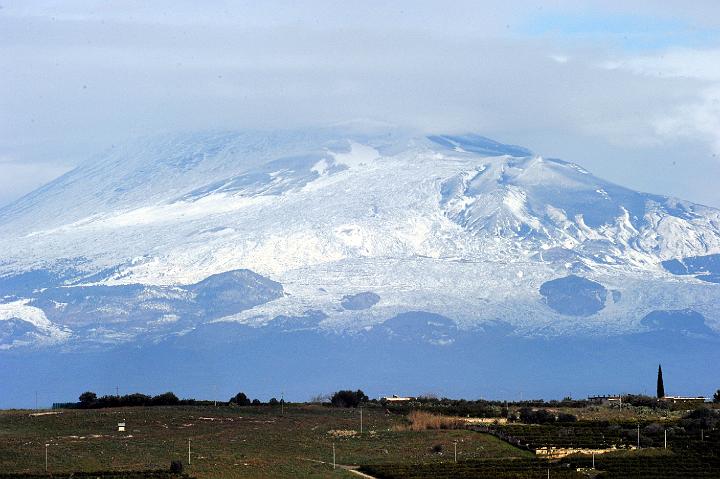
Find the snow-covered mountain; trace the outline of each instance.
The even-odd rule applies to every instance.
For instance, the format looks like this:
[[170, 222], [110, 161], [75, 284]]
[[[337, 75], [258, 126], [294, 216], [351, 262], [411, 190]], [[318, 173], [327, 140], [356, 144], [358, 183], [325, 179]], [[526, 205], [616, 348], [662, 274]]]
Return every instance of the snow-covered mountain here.
[[[341, 127], [298, 131], [183, 134], [142, 140], [108, 151], [0, 211], [0, 349], [58, 345], [67, 350], [135, 342], [159, 342], [216, 323], [360, 335], [382, 331], [408, 334], [405, 320], [409, 311], [444, 320], [420, 320], [427, 332], [412, 337], [440, 346], [453, 343], [455, 334], [500, 325], [516, 336], [613, 335], [668, 328], [713, 336], [720, 328], [720, 210], [672, 198], [636, 192], [598, 178], [576, 164], [547, 158], [520, 147], [499, 143], [477, 135], [417, 135], [395, 129]], [[682, 317], [693, 317], [693, 326], [684, 327]]]

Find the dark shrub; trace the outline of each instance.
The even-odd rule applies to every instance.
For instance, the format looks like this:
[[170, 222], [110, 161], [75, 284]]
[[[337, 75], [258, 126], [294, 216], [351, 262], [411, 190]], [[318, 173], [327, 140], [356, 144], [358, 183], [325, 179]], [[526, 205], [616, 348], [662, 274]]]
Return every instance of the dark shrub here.
[[536, 412], [536, 422], [539, 424], [543, 424], [555, 422], [556, 418], [554, 414], [544, 409], [541, 409]]
[[680, 422], [680, 425], [688, 430], [696, 431], [702, 429], [713, 429], [720, 426], [720, 410], [712, 409], [703, 407], [692, 411], [685, 415]]
[[241, 406], [246, 406], [251, 404], [250, 400], [244, 393], [240, 392], [231, 398], [229, 402]]
[[120, 402], [119, 406], [144, 406], [152, 404], [152, 398], [147, 395], [139, 393], [133, 393], [133, 394], [122, 396]]
[[653, 435], [658, 435], [664, 432], [665, 427], [658, 423], [652, 423], [643, 428], [643, 432], [644, 434]]
[[152, 405], [165, 406], [176, 405], [180, 402], [178, 398], [173, 392], [168, 392], [152, 397]]
[[657, 398], [645, 395], [627, 395], [622, 397], [623, 404], [629, 404], [633, 406], [640, 407], [640, 406], [654, 408], [652, 407], [657, 407], [659, 402]]
[[94, 392], [88, 391], [83, 393], [79, 396], [79, 400], [81, 404], [81, 407], [88, 407], [95, 403], [97, 400], [97, 396]]
[[268, 403], [269, 405], [274, 406], [279, 404], [279, 401], [274, 397], [268, 401]]
[[531, 408], [525, 407], [520, 409], [520, 420], [525, 423], [530, 424], [542, 424], [553, 423], [556, 419], [554, 414], [544, 409], [534, 410]]
[[178, 474], [182, 474], [183, 470], [183, 465], [181, 461], [179, 460], [172, 460], [170, 466], [170, 472], [173, 473]]
[[531, 408], [527, 407], [524, 407], [519, 410], [519, 418], [522, 422], [526, 423], [530, 423], [534, 421], [534, 416], [535, 418], [534, 412]]
[[363, 391], [358, 389], [357, 391], [344, 390], [338, 391], [331, 396], [331, 404], [336, 407], [356, 407], [360, 405], [360, 403], [368, 401], [368, 398]]
[[577, 422], [577, 418], [575, 415], [566, 413], [560, 412], [557, 417], [557, 421], [560, 422]]

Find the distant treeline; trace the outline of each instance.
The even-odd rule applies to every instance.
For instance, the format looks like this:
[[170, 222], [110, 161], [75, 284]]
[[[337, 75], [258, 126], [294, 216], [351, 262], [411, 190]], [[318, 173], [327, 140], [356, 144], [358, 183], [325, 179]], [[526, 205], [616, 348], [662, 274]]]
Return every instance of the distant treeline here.
[[437, 414], [449, 416], [464, 416], [484, 418], [508, 418], [510, 409], [525, 408], [581, 408], [588, 405], [588, 401], [566, 398], [561, 401], [554, 400], [550, 401], [539, 400], [531, 400], [512, 402], [488, 400], [473, 400], [427, 397], [419, 397], [410, 401], [398, 404], [388, 403], [384, 406], [391, 411], [405, 414], [412, 410], [421, 410]]
[[[536, 408], [584, 408], [598, 403], [592, 401], [567, 397], [561, 400], [530, 399], [521, 401], [475, 400], [440, 398], [432, 396], [421, 396], [406, 402], [394, 403], [369, 398], [360, 389], [338, 391], [330, 395], [320, 396], [310, 401], [337, 407], [382, 406], [394, 413], [406, 414], [413, 410], [421, 410], [437, 414], [452, 416], [466, 416], [486, 418], [495, 418], [508, 417], [509, 409]], [[284, 401], [273, 398], [266, 402], [249, 398], [246, 394], [239, 392], [227, 401], [188, 399], [179, 399], [172, 391], [154, 396], [138, 393], [123, 395], [107, 395], [99, 397], [93, 392], [88, 391], [80, 395], [79, 402], [53, 403], [53, 409], [70, 408], [90, 409], [95, 408], [147, 406], [173, 406], [235, 405], [242, 406], [279, 405]], [[622, 405], [658, 409], [666, 409], [671, 407], [667, 402], [651, 396], [627, 394], [622, 396]], [[715, 402], [720, 402], [720, 390], [715, 397]]]
[[[385, 407], [391, 411], [405, 414], [412, 410], [422, 410], [438, 414], [454, 416], [466, 416], [488, 418], [508, 417], [508, 411], [512, 410], [532, 408], [536, 409], [583, 408], [599, 404], [599, 402], [582, 399], [575, 399], [568, 397], [561, 400], [553, 400], [531, 399], [519, 401], [475, 400], [440, 398], [429, 396], [415, 398], [410, 401], [399, 403], [386, 403]], [[643, 407], [655, 409], [670, 409], [674, 406], [670, 403], [652, 396], [633, 394], [626, 394], [622, 396], [622, 407]], [[720, 402], [720, 393], [719, 391], [716, 402]]]
[[172, 392], [168, 392], [154, 396], [138, 393], [123, 395], [107, 395], [99, 397], [93, 391], [86, 391], [79, 396], [79, 402], [59, 403], [53, 403], [53, 409], [91, 409], [125, 407], [179, 406], [205, 406], [217, 404], [222, 405], [238, 405], [242, 406], [251, 405], [277, 405], [282, 402], [273, 397], [266, 404], [257, 399], [250, 400], [244, 393], [239, 393], [226, 402], [222, 401], [189, 399], [180, 399]]

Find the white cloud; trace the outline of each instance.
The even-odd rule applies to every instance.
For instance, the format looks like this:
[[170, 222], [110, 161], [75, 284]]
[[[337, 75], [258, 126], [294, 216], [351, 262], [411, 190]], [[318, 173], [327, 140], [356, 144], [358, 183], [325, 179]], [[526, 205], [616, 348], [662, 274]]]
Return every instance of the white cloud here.
[[671, 114], [657, 118], [654, 123], [659, 134], [668, 137], [685, 138], [710, 142], [716, 155], [720, 155], [720, 83], [719, 85], [705, 89], [700, 92], [698, 101], [675, 107]]
[[712, 81], [720, 81], [720, 49], [673, 48], [657, 51], [650, 55], [633, 56], [625, 59], [607, 62], [606, 67], [612, 69], [626, 69], [636, 73], [652, 77], [676, 77]]
[[0, 206], [15, 199], [23, 194], [33, 190], [54, 179], [71, 169], [69, 166], [49, 163], [21, 163], [17, 161], [4, 161], [0, 160]]
[[[501, 1], [491, 6], [470, 1], [455, 3], [451, 10], [436, 2], [302, 2], [162, 3], [132, 1], [4, 2], [0, 22], [0, 155], [22, 158], [0, 172], [0, 203], [106, 148], [131, 137], [176, 130], [226, 128], [276, 128], [322, 124], [359, 117], [374, 118], [431, 131], [475, 131], [581, 163], [597, 173], [642, 189], [668, 193], [720, 204], [715, 188], [698, 186], [707, 179], [699, 177], [692, 187], [666, 191], [661, 172], [647, 165], [660, 146], [669, 152], [678, 141], [696, 141], [698, 151], [707, 144], [715, 145], [717, 82], [720, 77], [718, 50], [672, 49], [631, 56], [595, 33], [590, 42], [578, 36], [527, 36], [520, 26], [547, 11], [575, 14], [583, 10], [571, 1], [524, 2], [522, 8]], [[629, 7], [613, 1], [592, 3], [594, 10], [605, 14], [679, 16], [695, 22], [713, 7], [651, 7], [647, 1]]]
[[627, 70], [650, 79], [677, 78], [685, 80], [687, 86], [685, 90], [670, 95], [667, 99], [667, 108], [650, 119], [657, 133], [663, 140], [684, 139], [709, 143], [715, 154], [720, 153], [720, 49], [702, 49], [676, 48], [649, 55], [637, 56], [605, 63], [604, 68], [616, 70]]

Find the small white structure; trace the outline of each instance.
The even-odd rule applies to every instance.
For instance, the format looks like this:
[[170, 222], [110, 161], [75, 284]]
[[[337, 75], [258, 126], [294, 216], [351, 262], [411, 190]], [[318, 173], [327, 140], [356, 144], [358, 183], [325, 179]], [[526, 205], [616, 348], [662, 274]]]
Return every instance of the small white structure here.
[[400, 397], [396, 395], [392, 395], [392, 396], [380, 398], [381, 402], [388, 403], [403, 403], [412, 401], [416, 398], [410, 397]]
[[126, 428], [126, 425], [124, 421], [118, 423], [118, 432], [125, 432]]

